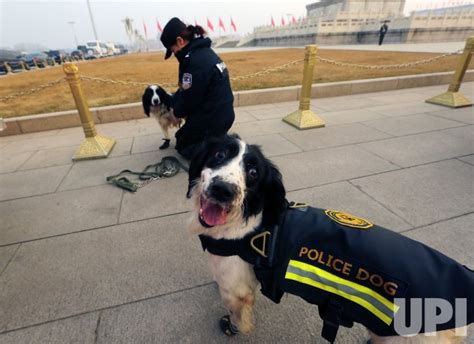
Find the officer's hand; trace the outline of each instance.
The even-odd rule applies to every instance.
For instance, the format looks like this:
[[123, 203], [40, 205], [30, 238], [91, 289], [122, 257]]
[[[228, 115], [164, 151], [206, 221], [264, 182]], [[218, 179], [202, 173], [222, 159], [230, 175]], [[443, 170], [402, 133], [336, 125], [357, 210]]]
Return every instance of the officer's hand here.
[[171, 123], [175, 126], [179, 126], [181, 124], [181, 120], [180, 118], [176, 118], [173, 114], [170, 114], [169, 118]]

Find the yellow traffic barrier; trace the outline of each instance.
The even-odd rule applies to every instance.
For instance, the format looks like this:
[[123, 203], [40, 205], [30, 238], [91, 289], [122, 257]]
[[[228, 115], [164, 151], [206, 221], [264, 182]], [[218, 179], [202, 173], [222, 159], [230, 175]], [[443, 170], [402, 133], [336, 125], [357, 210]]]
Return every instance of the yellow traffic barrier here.
[[308, 45], [305, 49], [304, 69], [300, 100], [299, 109], [291, 113], [282, 119], [283, 121], [299, 129], [306, 129], [324, 127], [325, 125], [324, 121], [310, 109], [311, 95], [313, 76], [316, 58], [317, 46], [315, 45]]
[[6, 68], [7, 73], [12, 73], [12, 69], [10, 65], [6, 62], [4, 62], [5, 70]]
[[106, 158], [110, 153], [116, 142], [114, 139], [97, 134], [93, 119], [88, 107], [86, 99], [81, 85], [81, 81], [78, 72], [78, 67], [73, 63], [63, 63], [63, 70], [66, 75], [66, 79], [69, 85], [77, 108], [79, 113], [85, 136], [85, 139], [75, 153], [72, 159], [75, 160], [80, 160], [102, 158]]
[[467, 38], [465, 47], [460, 59], [460, 62], [457, 67], [454, 75], [453, 79], [450, 84], [447, 92], [441, 94], [426, 100], [427, 103], [429, 103], [455, 108], [463, 107], [472, 105], [472, 102], [459, 91], [460, 87], [466, 71], [471, 60], [472, 55], [474, 51], [474, 36]]

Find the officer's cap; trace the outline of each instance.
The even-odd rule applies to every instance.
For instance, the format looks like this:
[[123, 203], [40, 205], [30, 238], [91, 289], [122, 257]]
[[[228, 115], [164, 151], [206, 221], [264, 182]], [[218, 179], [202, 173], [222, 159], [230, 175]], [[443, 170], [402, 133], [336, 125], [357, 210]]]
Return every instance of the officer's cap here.
[[171, 56], [172, 52], [170, 48], [176, 43], [176, 38], [186, 29], [186, 25], [182, 21], [176, 17], [174, 17], [166, 24], [161, 35], [160, 39], [164, 46], [167, 50], [165, 55], [165, 59], [167, 59]]

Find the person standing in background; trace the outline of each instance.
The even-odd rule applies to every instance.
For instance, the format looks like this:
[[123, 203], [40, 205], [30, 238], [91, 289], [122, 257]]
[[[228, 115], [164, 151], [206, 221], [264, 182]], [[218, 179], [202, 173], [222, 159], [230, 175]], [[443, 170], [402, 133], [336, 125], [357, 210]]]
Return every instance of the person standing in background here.
[[379, 34], [379, 45], [382, 45], [383, 43], [384, 38], [388, 30], [388, 28], [387, 21], [384, 21], [382, 26], [380, 27]]

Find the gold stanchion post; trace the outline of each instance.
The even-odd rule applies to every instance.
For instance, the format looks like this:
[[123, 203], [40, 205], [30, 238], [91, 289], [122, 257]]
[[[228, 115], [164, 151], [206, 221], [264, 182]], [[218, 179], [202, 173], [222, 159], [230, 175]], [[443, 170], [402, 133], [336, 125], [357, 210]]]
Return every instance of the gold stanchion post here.
[[316, 59], [317, 45], [308, 45], [305, 49], [304, 69], [300, 100], [299, 108], [282, 119], [289, 124], [299, 129], [306, 129], [324, 127], [325, 125], [324, 121], [310, 109], [311, 93], [314, 69]]
[[452, 81], [449, 86], [448, 91], [439, 95], [426, 100], [427, 103], [431, 103], [449, 107], [454, 108], [464, 107], [467, 106], [471, 106], [472, 102], [461, 93], [459, 91], [460, 87], [466, 71], [471, 60], [472, 54], [474, 51], [474, 36], [467, 38], [465, 47], [462, 56], [461, 54], [460, 62], [457, 67]]
[[12, 69], [10, 65], [6, 62], [4, 62], [4, 65], [6, 69], [7, 73], [12, 73]]
[[69, 85], [77, 108], [79, 113], [85, 136], [85, 139], [75, 153], [72, 159], [77, 160], [104, 158], [108, 156], [116, 142], [114, 139], [103, 136], [97, 134], [96, 129], [83, 92], [78, 72], [78, 67], [72, 63], [63, 63], [63, 70], [66, 75], [66, 79]]

